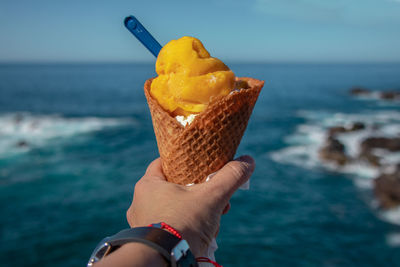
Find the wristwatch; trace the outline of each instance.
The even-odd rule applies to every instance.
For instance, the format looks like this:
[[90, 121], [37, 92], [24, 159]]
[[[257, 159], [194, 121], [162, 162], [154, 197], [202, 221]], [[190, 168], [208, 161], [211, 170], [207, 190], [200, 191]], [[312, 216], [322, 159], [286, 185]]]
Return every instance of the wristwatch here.
[[194, 256], [191, 252], [188, 244], [185, 240], [180, 238], [169, 232], [157, 226], [161, 224], [153, 224], [152, 227], [140, 227], [123, 230], [112, 236], [104, 238], [97, 246], [94, 250], [87, 265], [88, 267], [93, 266], [93, 264], [114, 251], [126, 243], [135, 242], [139, 242], [151, 247], [159, 252], [172, 267], [199, 267]]

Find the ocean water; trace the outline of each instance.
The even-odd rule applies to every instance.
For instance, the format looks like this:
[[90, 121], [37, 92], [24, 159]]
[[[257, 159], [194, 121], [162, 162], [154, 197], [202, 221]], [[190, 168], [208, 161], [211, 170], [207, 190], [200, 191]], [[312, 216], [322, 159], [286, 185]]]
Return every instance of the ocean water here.
[[[126, 227], [125, 213], [131, 201], [135, 182], [143, 175], [146, 167], [158, 154], [150, 118], [142, 88], [144, 80], [155, 75], [153, 64], [55, 64], [49, 65], [0, 65], [0, 261], [2, 266], [83, 266], [99, 240]], [[361, 120], [369, 125], [380, 124], [384, 135], [400, 134], [400, 105], [372, 99], [357, 99], [348, 94], [349, 88], [358, 84], [375, 90], [400, 89], [400, 64], [228, 64], [238, 76], [252, 76], [266, 81], [237, 154], [250, 154], [255, 158], [257, 166], [248, 191], [238, 191], [231, 201], [232, 207], [229, 213], [223, 216], [218, 242], [217, 261], [226, 266], [400, 266], [400, 211], [384, 213], [376, 209], [370, 184], [377, 171], [361, 165], [352, 166], [342, 170], [321, 163], [315, 155], [323, 139], [324, 129], [335, 124]], [[348, 136], [342, 141], [348, 144], [351, 153], [358, 153], [351, 144], [363, 137], [359, 136]], [[387, 160], [397, 161], [399, 155], [390, 155]]]

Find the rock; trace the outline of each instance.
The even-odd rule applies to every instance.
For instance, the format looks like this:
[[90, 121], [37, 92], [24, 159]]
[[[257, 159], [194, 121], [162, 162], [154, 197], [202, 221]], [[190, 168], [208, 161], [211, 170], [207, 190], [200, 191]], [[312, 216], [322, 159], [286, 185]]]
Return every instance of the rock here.
[[364, 140], [363, 140], [360, 146], [361, 147], [361, 151], [359, 157], [360, 159], [364, 159], [374, 166], [380, 166], [381, 164], [380, 160], [382, 160], [378, 156], [374, 154], [374, 149], [383, 149], [394, 152], [396, 151], [400, 151], [400, 138], [375, 137], [370, 137]]
[[400, 92], [396, 91], [387, 91], [385, 92], [381, 92], [379, 96], [380, 96], [381, 99], [388, 100], [394, 100], [398, 98], [400, 98]]
[[380, 99], [387, 100], [393, 100], [400, 99], [400, 91], [394, 91], [396, 90], [388, 91], [380, 91], [382, 92], [376, 91], [372, 91], [368, 89], [360, 87], [354, 87], [350, 89], [350, 94], [354, 96], [366, 96], [371, 94], [372, 93], [377, 93]]
[[324, 147], [318, 152], [320, 156], [323, 160], [332, 161], [339, 165], [344, 165], [349, 162], [349, 159], [345, 153], [345, 148], [343, 144], [338, 140], [332, 137], [331, 137], [329, 138], [328, 138], [326, 143]]
[[361, 144], [361, 150], [364, 151], [369, 151], [376, 148], [385, 149], [393, 152], [398, 151], [400, 151], [400, 137], [389, 138], [385, 137], [372, 137], [365, 139]]
[[346, 128], [342, 126], [338, 126], [332, 127], [328, 129], [328, 135], [331, 137], [333, 137], [338, 134], [341, 133], [351, 132], [361, 130], [366, 128], [365, 124], [361, 122], [354, 122], [350, 127]]
[[347, 129], [345, 127], [341, 126], [334, 126], [336, 127], [332, 127], [328, 129], [328, 132], [329, 136], [333, 137], [334, 136], [339, 133], [343, 133], [347, 131]]
[[365, 88], [359, 87], [354, 87], [350, 90], [350, 94], [353, 95], [358, 96], [363, 95], [367, 95], [371, 94], [371, 91]]
[[365, 124], [361, 122], [354, 122], [349, 130], [350, 131], [355, 131], [362, 130], [366, 128]]
[[22, 147], [20, 148], [24, 147], [28, 147], [29, 146], [27, 142], [23, 140], [21, 140], [17, 142], [16, 145], [18, 147]]
[[390, 174], [381, 174], [374, 182], [374, 192], [380, 204], [381, 208], [386, 209], [394, 208], [395, 207], [400, 206], [400, 167], [397, 167], [396, 171]]
[[362, 152], [359, 157], [361, 158], [359, 159], [363, 159], [365, 160], [372, 165], [376, 167], [382, 166], [381, 165], [381, 158], [378, 156], [372, 153], [372, 151], [364, 151], [366, 152]]
[[391, 92], [381, 92], [379, 95], [380, 98], [383, 99], [387, 100], [391, 100], [395, 98], [395, 94], [394, 94]]

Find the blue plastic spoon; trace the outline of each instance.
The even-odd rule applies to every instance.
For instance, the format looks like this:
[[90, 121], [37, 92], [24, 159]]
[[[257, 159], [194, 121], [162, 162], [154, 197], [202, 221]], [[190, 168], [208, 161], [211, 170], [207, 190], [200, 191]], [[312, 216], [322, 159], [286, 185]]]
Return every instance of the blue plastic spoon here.
[[156, 57], [157, 57], [162, 47], [157, 41], [145, 28], [135, 17], [131, 15], [125, 18], [124, 23], [126, 27], [143, 45]]

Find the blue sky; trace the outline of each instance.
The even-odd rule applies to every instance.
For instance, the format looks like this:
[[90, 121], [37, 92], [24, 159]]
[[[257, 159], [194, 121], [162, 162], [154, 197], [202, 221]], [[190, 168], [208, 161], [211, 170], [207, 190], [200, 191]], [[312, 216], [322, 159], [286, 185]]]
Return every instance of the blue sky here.
[[139, 1], [117, 0], [112, 1], [94, 0], [34, 0], [0, 0], [0, 61], [79, 62], [101, 62], [116, 61], [133, 62], [154, 61], [153, 56], [122, 26], [124, 17], [131, 14], [135, 15], [162, 44], [185, 35], [195, 36], [201, 40], [212, 55], [228, 61], [301, 62], [400, 62], [400, 0], [251, 0], [243, 1], [215, 0], [191, 1], [187, 0], [167, 1], [156, 0]]

